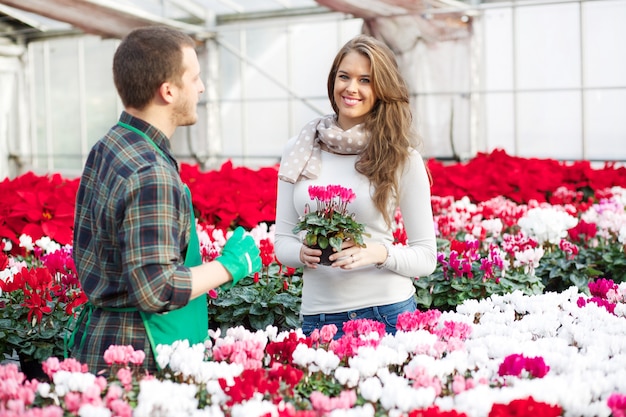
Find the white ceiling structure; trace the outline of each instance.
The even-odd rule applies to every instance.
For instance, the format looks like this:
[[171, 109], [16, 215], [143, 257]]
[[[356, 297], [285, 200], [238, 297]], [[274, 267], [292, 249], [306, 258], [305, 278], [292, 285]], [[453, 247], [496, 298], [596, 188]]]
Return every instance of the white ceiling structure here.
[[418, 20], [424, 20], [424, 16], [430, 17], [433, 23], [427, 32], [433, 37], [447, 36], [451, 22], [449, 17], [441, 19], [436, 11], [452, 10], [466, 16], [471, 15], [470, 5], [456, 0], [232, 0], [0, 0], [0, 23], [11, 23], [14, 29], [17, 24], [22, 32], [16, 32], [16, 36], [23, 35], [27, 38], [50, 33], [75, 29], [106, 38], [121, 38], [135, 27], [162, 24], [177, 27], [201, 39], [211, 36], [211, 30], [220, 18], [253, 15], [276, 16], [325, 12], [340, 12], [364, 19], [389, 18], [412, 16]]
[[[480, 5], [456, 0], [0, 0], [0, 56], [19, 56], [26, 45], [35, 40], [83, 33], [107, 38], [120, 39], [137, 27], [152, 25], [166, 25], [178, 28], [193, 36], [201, 43], [211, 38], [219, 40], [218, 31], [232, 23], [294, 17], [305, 17], [327, 13], [344, 14], [348, 17], [362, 19], [362, 31], [381, 39], [396, 53], [400, 70], [405, 76], [410, 91], [466, 91], [469, 87], [468, 70], [470, 63], [470, 45], [474, 15]], [[457, 110], [459, 99], [417, 97], [415, 103], [422, 113], [428, 113], [431, 125], [421, 130], [427, 139], [425, 146], [432, 154], [439, 155], [449, 153], [447, 144], [439, 138], [451, 135], [437, 131], [452, 129], [450, 119], [452, 113], [464, 115], [470, 112], [465, 100], [461, 100], [461, 110]], [[470, 144], [474, 139], [466, 137], [468, 129], [463, 128], [458, 140]], [[452, 152], [472, 153], [469, 145]], [[478, 3], [482, 0], [466, 0]]]

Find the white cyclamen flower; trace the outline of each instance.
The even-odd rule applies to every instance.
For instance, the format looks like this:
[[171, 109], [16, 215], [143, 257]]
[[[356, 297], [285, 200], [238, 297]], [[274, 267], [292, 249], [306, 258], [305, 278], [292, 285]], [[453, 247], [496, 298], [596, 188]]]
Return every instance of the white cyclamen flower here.
[[28, 236], [29, 235], [22, 234], [19, 238], [19, 247], [23, 248], [28, 252], [29, 252], [33, 251], [34, 247], [34, 243], [33, 242], [32, 237]]
[[9, 252], [11, 252], [13, 245], [12, 241], [8, 239], [2, 239], [2, 245], [0, 245], [0, 248], [4, 247], [3, 248], [3, 250], [8, 253]]
[[322, 371], [324, 374], [329, 375], [340, 364], [340, 358], [331, 351], [327, 351], [323, 349], [315, 349], [307, 347], [305, 344], [298, 344], [292, 355], [294, 364], [307, 368], [312, 372]]
[[416, 409], [426, 408], [433, 404], [436, 397], [435, 390], [431, 387], [416, 389], [409, 385], [409, 381], [405, 378], [399, 375], [389, 373], [384, 376], [381, 373], [379, 376], [383, 382], [383, 386], [380, 399], [381, 405], [387, 410], [399, 410], [405, 413], [411, 410]]
[[379, 368], [386, 368], [391, 365], [398, 365], [403, 363], [408, 359], [408, 354], [402, 350], [395, 350], [383, 345], [379, 345], [378, 348], [368, 347], [360, 347], [356, 355], [348, 359], [350, 367], [356, 369], [360, 374], [362, 378], [370, 377], [376, 374]]
[[359, 384], [359, 389], [360, 395], [366, 400], [375, 403], [379, 400], [382, 394], [382, 384], [380, 380], [376, 377], [372, 377], [364, 380]]
[[334, 374], [335, 378], [340, 384], [349, 388], [354, 388], [358, 383], [360, 378], [360, 374], [358, 370], [353, 368], [340, 366], [335, 370]]
[[626, 245], [626, 224], [619, 229], [618, 236], [618, 241], [623, 244]]
[[96, 378], [94, 374], [78, 372], [70, 372], [61, 370], [56, 372], [53, 376], [54, 389], [59, 396], [63, 396], [68, 392], [74, 391], [75, 392], [84, 392], [89, 388], [94, 385]]
[[231, 417], [256, 417], [268, 415], [277, 416], [278, 414], [277, 406], [271, 402], [266, 400], [256, 399], [252, 399], [247, 401], [233, 405], [231, 412]]
[[342, 409], [334, 410], [330, 412], [329, 417], [375, 417], [375, 410], [372, 404], [367, 403], [362, 406], [356, 406], [350, 409]]
[[181, 383], [177, 383], [167, 380], [162, 381], [155, 379], [143, 380], [140, 383], [140, 390], [137, 400], [137, 405], [133, 413], [133, 417], [186, 417], [195, 413], [198, 406], [198, 401], [195, 397], [198, 389], [195, 385]]
[[52, 240], [49, 237], [45, 236], [36, 241], [35, 244], [40, 248], [47, 254], [53, 253], [61, 249], [61, 245], [56, 242]]
[[78, 414], [79, 417], [109, 417], [112, 415], [111, 410], [105, 407], [100, 407], [90, 404], [85, 404], [80, 407]]
[[486, 219], [481, 221], [481, 226], [486, 232], [494, 237], [499, 237], [504, 227], [503, 223], [500, 219], [496, 218], [497, 219]]
[[530, 209], [523, 217], [517, 221], [523, 233], [537, 240], [540, 245], [545, 243], [558, 244], [562, 238], [567, 237], [567, 231], [577, 225], [578, 219], [561, 210], [551, 206], [543, 208], [539, 207]]

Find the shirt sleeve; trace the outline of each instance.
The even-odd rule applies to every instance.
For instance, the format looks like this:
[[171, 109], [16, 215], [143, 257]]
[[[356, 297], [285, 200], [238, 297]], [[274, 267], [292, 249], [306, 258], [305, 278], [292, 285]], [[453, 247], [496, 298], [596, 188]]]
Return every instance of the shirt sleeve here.
[[384, 266], [397, 273], [409, 277], [423, 277], [431, 274], [435, 271], [437, 261], [435, 229], [432, 211], [430, 186], [430, 182], [423, 159], [417, 151], [412, 151], [399, 182], [400, 194], [399, 204], [407, 237], [407, 246], [389, 246], [390, 255]]
[[181, 229], [180, 215], [182, 210], [191, 210], [185, 200], [185, 193], [179, 181], [164, 167], [157, 164], [140, 170], [129, 178], [123, 201], [118, 202], [118, 218], [121, 223], [119, 231], [119, 242], [123, 265], [124, 278], [128, 285], [130, 301], [143, 311], [152, 312], [162, 312], [182, 307], [188, 303], [191, 293], [191, 271], [185, 267], [181, 245], [181, 237], [187, 232]]
[[304, 266], [300, 259], [300, 253], [302, 244], [300, 238], [295, 234], [292, 231], [299, 219], [299, 215], [294, 206], [294, 185], [282, 180], [278, 181], [277, 199], [274, 248], [276, 257], [280, 263], [289, 267], [296, 268]]

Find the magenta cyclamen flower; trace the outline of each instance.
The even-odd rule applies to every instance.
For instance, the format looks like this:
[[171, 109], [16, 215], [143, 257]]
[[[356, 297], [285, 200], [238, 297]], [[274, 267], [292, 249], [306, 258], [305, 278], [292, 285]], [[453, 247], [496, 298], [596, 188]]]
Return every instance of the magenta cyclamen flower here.
[[610, 294], [614, 294], [619, 291], [619, 286], [611, 280], [603, 278], [598, 279], [588, 283], [588, 287], [592, 296], [588, 299], [581, 297], [577, 300], [578, 307], [583, 307], [590, 303], [594, 303], [599, 306], [604, 308], [612, 314], [615, 314], [616, 303], [612, 302], [616, 299], [609, 297]]
[[626, 417], [626, 395], [618, 393], [614, 393], [607, 399], [607, 406], [611, 409], [612, 417]]
[[615, 314], [615, 309], [617, 305], [605, 299], [600, 297], [595, 296], [588, 299], [581, 297], [577, 300], [578, 307], [583, 307], [589, 303], [594, 303], [599, 306], [605, 308], [610, 314]]
[[[304, 208], [304, 214], [300, 217], [298, 222], [292, 230], [296, 234], [306, 232], [304, 239], [306, 245], [324, 250], [330, 246], [336, 251], [340, 251], [343, 240], [351, 239], [357, 246], [366, 247], [363, 236], [370, 236], [365, 231], [365, 225], [356, 221], [355, 214], [348, 211], [348, 204], [356, 200], [356, 195], [351, 189], [332, 184], [324, 186], [309, 186], [308, 190], [310, 199], [315, 201], [316, 208], [313, 210], [308, 202]], [[322, 265], [331, 265], [327, 259], [323, 259]]]
[[498, 372], [500, 376], [510, 375], [519, 377], [525, 369], [531, 377], [541, 378], [546, 375], [550, 368], [545, 363], [542, 357], [535, 357], [529, 358], [519, 354], [513, 354], [506, 357], [500, 366]]
[[600, 297], [601, 298], [606, 299], [608, 294], [609, 290], [618, 290], [619, 286], [612, 281], [604, 278], [600, 278], [588, 283], [588, 287], [592, 296]]
[[310, 186], [308, 190], [310, 198], [317, 201], [317, 211], [320, 213], [328, 213], [330, 214], [335, 211], [345, 214], [347, 213], [347, 205], [355, 200], [356, 194], [350, 189], [337, 185], [329, 185], [327, 186]]

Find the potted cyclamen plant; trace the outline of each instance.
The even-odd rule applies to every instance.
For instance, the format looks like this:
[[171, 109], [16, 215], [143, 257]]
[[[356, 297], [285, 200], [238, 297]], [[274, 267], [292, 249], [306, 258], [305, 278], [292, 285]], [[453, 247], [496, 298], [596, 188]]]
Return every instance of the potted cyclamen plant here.
[[316, 207], [313, 211], [307, 203], [305, 207], [305, 212], [293, 229], [293, 233], [306, 232], [304, 241], [307, 246], [318, 248], [322, 250], [321, 265], [330, 265], [328, 258], [333, 251], [340, 251], [343, 240], [351, 239], [357, 246], [366, 247], [362, 236], [370, 236], [364, 232], [365, 226], [355, 221], [354, 214], [349, 213], [347, 205], [353, 201], [356, 196], [353, 190], [337, 185], [329, 185], [325, 186], [310, 186], [308, 190], [310, 198], [316, 202]]
[[6, 355], [10, 356], [16, 351], [24, 373], [28, 374], [31, 367], [35, 373], [28, 377], [40, 377], [44, 374], [37, 375], [41, 362], [51, 356], [62, 358], [66, 354], [64, 343], [69, 331], [69, 321], [80, 309], [83, 303], [87, 300], [79, 285], [71, 256], [71, 249], [63, 248], [48, 254], [36, 253], [20, 259], [10, 258], [0, 251], [0, 359]]

